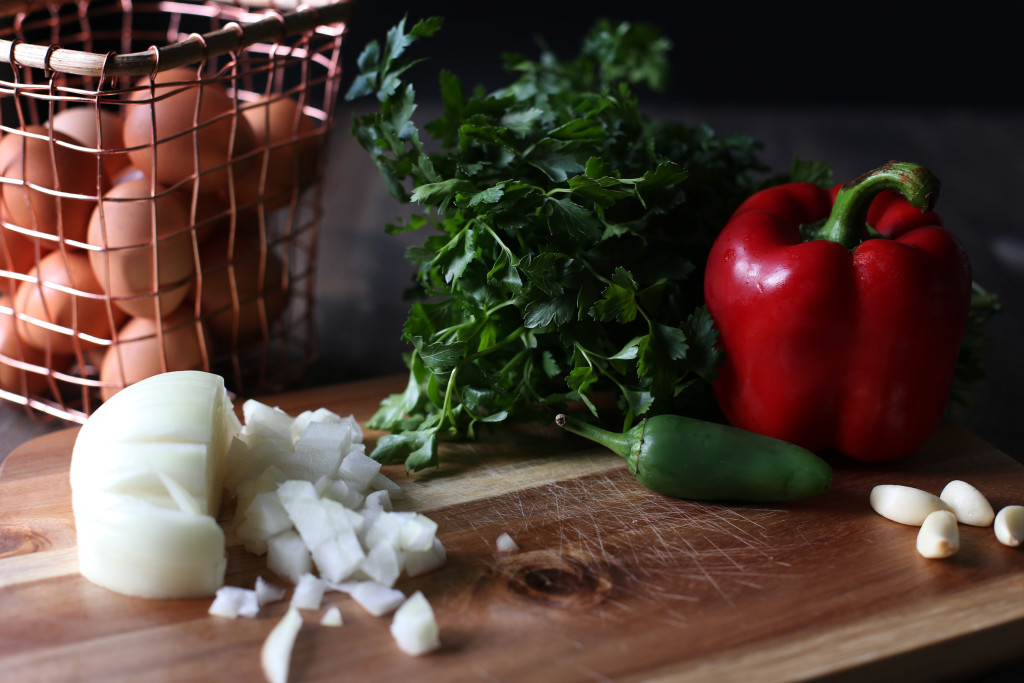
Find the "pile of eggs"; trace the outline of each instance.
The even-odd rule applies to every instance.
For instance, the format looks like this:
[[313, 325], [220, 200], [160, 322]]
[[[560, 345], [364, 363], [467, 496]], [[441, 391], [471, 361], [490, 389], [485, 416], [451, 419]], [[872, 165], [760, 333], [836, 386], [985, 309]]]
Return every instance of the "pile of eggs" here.
[[115, 111], [87, 105], [63, 109], [44, 125], [29, 125], [0, 139], [0, 268], [0, 347], [0, 389], [24, 396], [54, 391], [54, 376], [89, 365], [97, 369], [104, 401], [125, 386], [166, 370], [204, 369], [204, 362], [220, 349], [233, 349], [264, 337], [285, 308], [287, 273], [261, 227], [257, 206], [266, 211], [281, 208], [313, 181], [318, 145], [315, 123], [290, 96], [275, 96], [237, 104], [223, 85], [209, 80], [200, 86], [194, 69], [183, 66], [143, 78]]

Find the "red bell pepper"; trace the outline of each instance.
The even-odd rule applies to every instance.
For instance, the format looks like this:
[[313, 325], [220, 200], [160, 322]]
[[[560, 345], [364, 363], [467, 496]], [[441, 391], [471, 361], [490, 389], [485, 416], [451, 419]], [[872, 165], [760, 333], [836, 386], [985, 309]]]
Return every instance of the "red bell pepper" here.
[[705, 297], [726, 355], [713, 389], [725, 416], [733, 425], [794, 443], [816, 452], [834, 449], [860, 461], [884, 461], [908, 455], [924, 443], [940, 422], [946, 404], [969, 311], [972, 283], [969, 260], [960, 242], [930, 213], [940, 188], [935, 176], [915, 164], [892, 162], [830, 192], [806, 183], [785, 184], [754, 194], [736, 210], [711, 249], [705, 275]]

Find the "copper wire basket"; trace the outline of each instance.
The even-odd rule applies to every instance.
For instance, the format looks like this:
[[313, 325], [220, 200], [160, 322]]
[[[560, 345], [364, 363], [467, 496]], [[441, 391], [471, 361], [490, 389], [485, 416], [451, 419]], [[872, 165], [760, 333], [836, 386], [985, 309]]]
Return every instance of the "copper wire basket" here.
[[106, 397], [146, 376], [170, 370], [201, 369], [224, 375], [230, 390], [239, 395], [278, 391], [303, 377], [316, 357], [315, 272], [323, 166], [340, 85], [342, 39], [355, 11], [353, 2], [295, 2], [265, 0], [188, 2], [85, 0], [61, 2], [0, 2], [0, 105], [4, 114], [0, 144], [0, 400], [38, 416], [83, 422]]

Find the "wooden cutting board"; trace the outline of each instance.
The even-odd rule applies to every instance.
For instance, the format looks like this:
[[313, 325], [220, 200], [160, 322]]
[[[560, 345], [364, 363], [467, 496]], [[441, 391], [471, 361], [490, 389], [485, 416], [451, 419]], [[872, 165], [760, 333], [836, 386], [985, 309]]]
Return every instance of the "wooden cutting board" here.
[[[441, 468], [407, 479], [398, 465], [384, 470], [409, 491], [404, 507], [423, 511], [436, 520], [449, 557], [444, 568], [398, 585], [407, 592], [422, 590], [434, 607], [444, 641], [441, 650], [419, 659], [402, 655], [389, 636], [389, 617], [371, 617], [342, 593], [329, 593], [324, 603], [341, 607], [342, 628], [319, 626], [319, 612], [305, 612], [291, 670], [292, 681], [396, 681], [790, 680], [817, 677], [915, 680], [981, 671], [1022, 655], [1024, 632], [1024, 550], [998, 545], [991, 529], [961, 527], [962, 551], [949, 561], [924, 560], [915, 551], [916, 529], [895, 524], [871, 512], [867, 495], [874, 484], [899, 482], [938, 493], [950, 479], [965, 479], [981, 489], [996, 507], [1024, 501], [1024, 467], [961, 428], [946, 425], [920, 453], [900, 463], [880, 466], [836, 462], [834, 490], [816, 499], [778, 506], [709, 505], [663, 498], [638, 487], [617, 457], [552, 428], [450, 448]], [[256, 619], [208, 617], [209, 600], [152, 601], [121, 596], [97, 587], [78, 576], [68, 474], [74, 429], [39, 437], [10, 454], [0, 473], [0, 679], [23, 681], [260, 681], [259, 647], [287, 605], [272, 604]], [[268, 398], [291, 413], [322, 406], [365, 420], [383, 396], [402, 387], [403, 378], [389, 378]], [[276, 581], [258, 558], [231, 544], [227, 583], [251, 587], [259, 574]], [[494, 541], [506, 531], [522, 546], [519, 552], [498, 553]]]

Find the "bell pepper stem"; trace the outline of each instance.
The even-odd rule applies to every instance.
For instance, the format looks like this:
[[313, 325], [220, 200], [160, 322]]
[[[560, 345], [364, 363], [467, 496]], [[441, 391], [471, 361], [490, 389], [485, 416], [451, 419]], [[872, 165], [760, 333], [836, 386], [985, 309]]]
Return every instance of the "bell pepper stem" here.
[[894, 190], [900, 193], [914, 206], [924, 213], [933, 209], [938, 198], [940, 186], [939, 180], [926, 168], [910, 162], [891, 161], [881, 167], [869, 172], [842, 186], [837, 195], [829, 216], [816, 233], [817, 238], [836, 242], [851, 250], [868, 238], [867, 215], [872, 201], [877, 194], [885, 190]]

